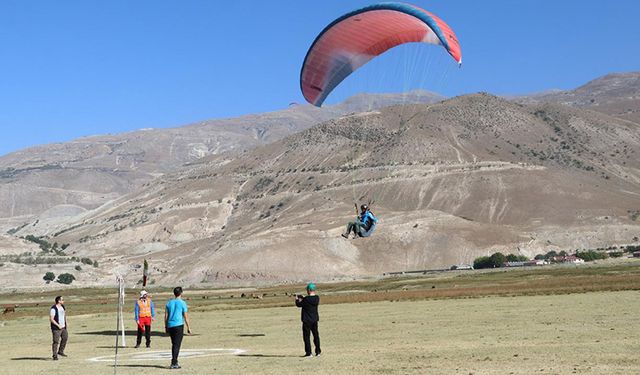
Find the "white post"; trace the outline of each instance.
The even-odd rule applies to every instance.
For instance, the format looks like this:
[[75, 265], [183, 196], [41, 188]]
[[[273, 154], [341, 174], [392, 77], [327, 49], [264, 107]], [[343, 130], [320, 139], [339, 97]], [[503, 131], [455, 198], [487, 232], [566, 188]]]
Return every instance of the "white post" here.
[[117, 373], [118, 351], [119, 342], [120, 320], [120, 316], [121, 308], [120, 310], [121, 300], [121, 293], [122, 277], [118, 275], [116, 279], [118, 283], [118, 305], [117, 312], [116, 327], [115, 344], [114, 367], [114, 375], [118, 374]]
[[123, 309], [125, 293], [125, 286], [123, 277], [117, 274], [116, 279], [118, 283], [118, 301], [117, 316], [115, 344], [114, 369], [114, 375], [118, 374], [117, 373], [118, 357], [119, 339], [121, 333], [122, 336], [122, 347], [126, 347], [125, 338], [125, 333], [123, 313]]
[[123, 308], [125, 301], [125, 286], [123, 278], [120, 287], [120, 295], [119, 310], [120, 326], [122, 330], [121, 332], [122, 338], [122, 347], [126, 347], [124, 319]]

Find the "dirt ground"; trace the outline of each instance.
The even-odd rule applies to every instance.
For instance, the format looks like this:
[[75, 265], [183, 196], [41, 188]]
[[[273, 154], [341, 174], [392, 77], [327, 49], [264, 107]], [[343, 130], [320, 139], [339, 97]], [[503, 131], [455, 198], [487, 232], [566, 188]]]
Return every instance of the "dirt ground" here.
[[[298, 374], [303, 373], [336, 374], [640, 374], [640, 346], [637, 313], [640, 309], [639, 291], [618, 291], [546, 296], [490, 297], [392, 302], [388, 301], [321, 305], [320, 333], [323, 357], [301, 358], [303, 350], [299, 312], [295, 306], [285, 307], [221, 310], [191, 309], [194, 336], [184, 338], [183, 351], [209, 349], [244, 349], [244, 354], [182, 358], [182, 374]], [[51, 336], [46, 318], [27, 317], [3, 322], [0, 333], [6, 345], [0, 358], [0, 372], [30, 374], [73, 373], [114, 374], [113, 361], [95, 362], [91, 358], [114, 355], [114, 332], [116, 317], [114, 313], [73, 315], [73, 300], [68, 300], [70, 335], [67, 351], [69, 357], [56, 362], [51, 360], [50, 348]], [[120, 349], [118, 374], [131, 374], [165, 372], [170, 359], [142, 360], [131, 357], [136, 354], [170, 350], [170, 339], [160, 335], [161, 324], [155, 323], [151, 349], [134, 349], [133, 312], [128, 312], [127, 328], [131, 333], [127, 338], [128, 347]], [[157, 306], [163, 306], [165, 301], [158, 297]]]

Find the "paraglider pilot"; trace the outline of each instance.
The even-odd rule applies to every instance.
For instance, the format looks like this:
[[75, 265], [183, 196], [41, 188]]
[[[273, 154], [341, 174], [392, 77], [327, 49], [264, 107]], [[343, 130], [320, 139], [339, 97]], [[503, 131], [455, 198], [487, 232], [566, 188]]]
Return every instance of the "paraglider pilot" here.
[[369, 209], [368, 205], [364, 204], [360, 206], [361, 211], [359, 215], [355, 220], [357, 221], [349, 222], [346, 229], [346, 233], [341, 234], [344, 238], [348, 238], [352, 231], [354, 234], [354, 238], [359, 237], [367, 237], [372, 234], [378, 220]]

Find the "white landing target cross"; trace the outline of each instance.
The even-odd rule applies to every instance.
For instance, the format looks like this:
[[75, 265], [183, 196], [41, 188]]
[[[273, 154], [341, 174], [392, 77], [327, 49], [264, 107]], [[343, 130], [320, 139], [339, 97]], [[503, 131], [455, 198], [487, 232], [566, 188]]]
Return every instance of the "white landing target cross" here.
[[[182, 349], [180, 352], [180, 359], [194, 358], [215, 356], [232, 355], [240, 355], [247, 352], [243, 349], [229, 348], [211, 348], [209, 349]], [[159, 351], [137, 352], [125, 354], [120, 354], [118, 359], [122, 362], [143, 361], [170, 360], [172, 356], [171, 350], [167, 351]], [[108, 355], [86, 359], [91, 362], [110, 362], [114, 361], [114, 355]]]

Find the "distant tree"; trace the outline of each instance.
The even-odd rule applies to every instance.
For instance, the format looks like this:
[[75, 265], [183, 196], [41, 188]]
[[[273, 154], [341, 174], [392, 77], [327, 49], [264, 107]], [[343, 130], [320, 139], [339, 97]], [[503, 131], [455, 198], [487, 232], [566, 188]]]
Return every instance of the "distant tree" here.
[[563, 250], [558, 253], [559, 256], [563, 256], [565, 257], [569, 255], [566, 251]]
[[626, 247], [626, 251], [629, 252], [631, 252], [640, 251], [640, 246], [633, 245], [629, 245]]
[[61, 247], [62, 250], [65, 250], [68, 246], [69, 248], [69, 246], [68, 242], [67, 244], [63, 244]]
[[508, 254], [506, 257], [506, 261], [509, 262], [524, 262], [529, 260], [529, 258], [523, 255]]
[[58, 276], [58, 278], [57, 282], [64, 284], [71, 284], [75, 279], [75, 277], [71, 274], [67, 273], [63, 273]]
[[494, 266], [491, 262], [490, 257], [486, 256], [482, 256], [477, 258], [476, 258], [473, 265], [475, 269], [491, 268]]
[[32, 235], [27, 235], [24, 239], [31, 242], [37, 243], [42, 251], [45, 252], [49, 252], [51, 248], [51, 244], [49, 244], [46, 240], [36, 237]]
[[513, 254], [508, 254], [506, 257], [506, 261], [509, 262], [516, 262], [517, 260], [517, 256]]
[[43, 275], [43, 280], [47, 281], [51, 281], [55, 280], [55, 274], [52, 272], [46, 272], [44, 276]]
[[541, 254], [537, 254], [534, 258], [536, 260], [543, 260], [545, 259], [545, 255]]
[[498, 252], [488, 256], [484, 256], [474, 259], [474, 269], [491, 268], [496, 268], [503, 267], [507, 259], [505, 255], [499, 252]]
[[592, 250], [588, 250], [586, 251], [578, 252], [576, 253], [576, 257], [583, 259], [585, 262], [592, 261], [600, 259], [605, 259], [608, 257], [608, 253], [600, 252]]
[[490, 258], [494, 268], [504, 267], [503, 266], [506, 261], [506, 259], [505, 255], [500, 252], [495, 252], [497, 253], [492, 254]]
[[554, 250], [547, 252], [545, 255], [545, 259], [549, 259], [558, 256], [558, 253], [555, 251]]
[[99, 267], [99, 264], [97, 260], [94, 260], [93, 265], [95, 267]]
[[80, 265], [76, 265], [75, 268], [76, 271], [82, 271], [82, 267]]

